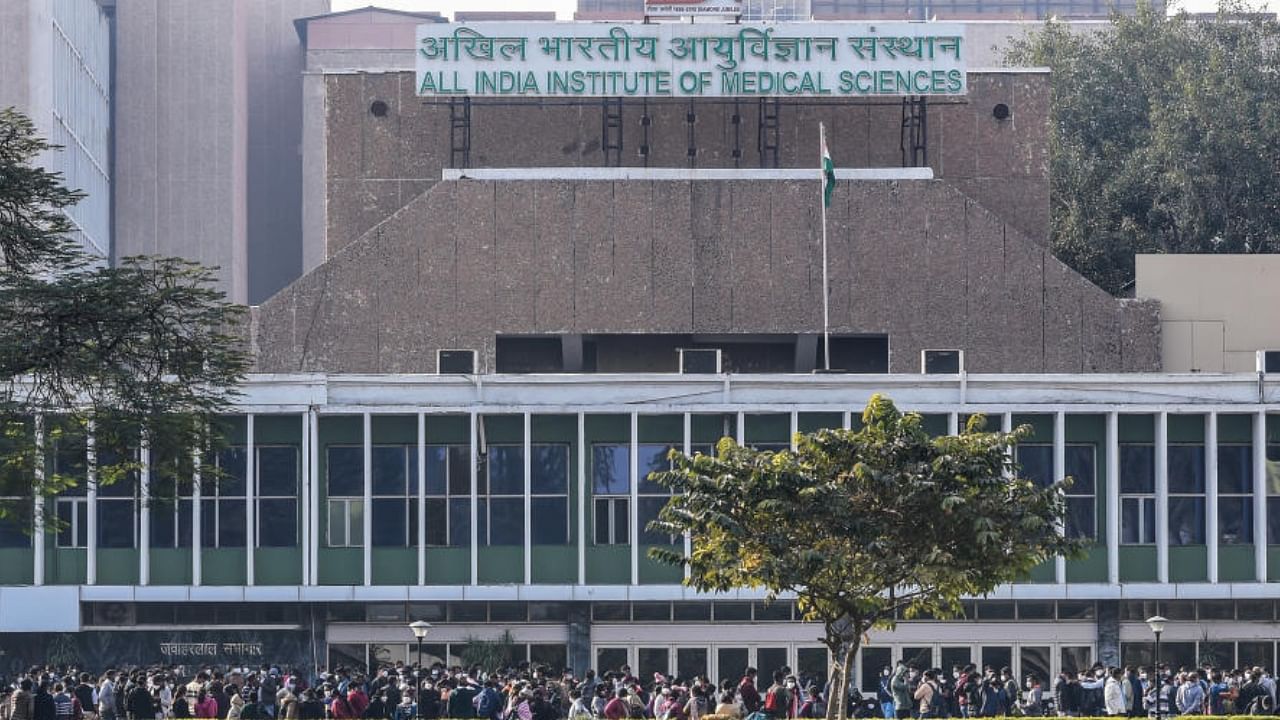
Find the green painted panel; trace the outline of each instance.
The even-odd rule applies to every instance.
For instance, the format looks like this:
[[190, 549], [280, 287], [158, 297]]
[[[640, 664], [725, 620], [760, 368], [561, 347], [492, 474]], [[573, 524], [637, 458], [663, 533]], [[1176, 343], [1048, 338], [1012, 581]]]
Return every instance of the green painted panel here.
[[1002, 419], [999, 414], [988, 415], [976, 414], [971, 415], [967, 414], [961, 414], [958, 419], [959, 428], [963, 432], [968, 429], [970, 421], [976, 418], [981, 418], [981, 425], [974, 428], [975, 431], [986, 432], [997, 432], [1001, 430]]
[[302, 583], [302, 550], [297, 547], [275, 547], [273, 548], [260, 548], [255, 551], [255, 584], [266, 586], [279, 585], [298, 585]]
[[587, 584], [630, 584], [630, 545], [611, 545], [609, 546], [588, 546], [586, 550], [586, 564]]
[[1080, 559], [1069, 559], [1066, 564], [1066, 576], [1067, 582], [1083, 583], [1087, 582], [1096, 583], [1107, 583], [1107, 554], [1105, 546], [1094, 545], [1089, 548], [1088, 555]]
[[298, 415], [256, 415], [255, 420], [255, 443], [267, 445], [297, 445], [301, 444], [302, 426], [302, 417]]
[[1267, 548], [1267, 582], [1280, 582], [1280, 546], [1270, 545]]
[[758, 443], [788, 443], [790, 439], [790, 414], [774, 414], [749, 414], [744, 416], [745, 433], [744, 440], [748, 445]]
[[1026, 425], [1032, 426], [1033, 434], [1026, 442], [1045, 443], [1053, 443], [1054, 435], [1054, 416], [1046, 414], [1014, 414], [1012, 418], [1012, 426], [1016, 428]]
[[[241, 445], [246, 442], [247, 430], [247, 418], [242, 415], [239, 416], [221, 416], [212, 424], [216, 431], [221, 433], [226, 443], [234, 445]], [[255, 417], [255, 425], [258, 418]]]
[[426, 548], [426, 583], [432, 585], [457, 585], [470, 583], [470, 551], [466, 548]]
[[417, 444], [417, 416], [403, 415], [376, 415], [371, 418], [371, 430], [374, 444]]
[[229, 585], [233, 586], [246, 584], [247, 562], [245, 549], [239, 548], [220, 548], [202, 550], [202, 580], [205, 585]]
[[680, 584], [683, 579], [682, 567], [663, 564], [649, 557], [648, 552], [651, 546], [641, 546], [638, 573], [639, 584]]
[[411, 585], [417, 583], [417, 548], [406, 548], [374, 547], [372, 551], [372, 584], [377, 585]]
[[7, 585], [28, 585], [34, 582], [34, 551], [30, 548], [0, 548], [0, 584]]
[[427, 441], [430, 444], [467, 444], [469, 440], [469, 416], [463, 415], [427, 415], [425, 425]]
[[1204, 442], [1205, 416], [1200, 414], [1169, 414], [1168, 419], [1168, 442], [1173, 443], [1195, 443], [1200, 444]]
[[1218, 419], [1218, 438], [1220, 443], [1252, 443], [1252, 416], [1245, 414], [1219, 414]]
[[535, 546], [532, 551], [532, 582], [543, 584], [577, 584], [577, 547], [559, 547]]
[[1035, 567], [1024, 582], [1031, 583], [1052, 583], [1056, 582], [1056, 563], [1050, 560]]
[[1119, 548], [1119, 570], [1121, 582], [1156, 582], [1158, 577], [1155, 546], [1147, 546], [1123, 546]]
[[843, 427], [843, 417], [841, 413], [799, 413], [798, 426], [801, 433], [812, 433], [824, 429], [839, 429]]
[[929, 435], [936, 437], [946, 435], [948, 428], [948, 416], [940, 414], [931, 414], [927, 415], [923, 415], [923, 421], [922, 426]]
[[709, 443], [715, 444], [723, 437], [736, 437], [736, 414], [716, 415], [694, 415], [691, 419], [693, 442], [703, 444]]
[[1223, 545], [1219, 547], [1219, 582], [1251, 582], [1255, 580], [1254, 551], [1254, 545]]
[[490, 444], [518, 444], [523, 442], [523, 416], [508, 414], [504, 415], [484, 415], [484, 433], [486, 441]]
[[[75, 585], [87, 583], [87, 550], [81, 548], [73, 549], [49, 548], [45, 554], [46, 560], [45, 565], [46, 583], [60, 585]], [[30, 559], [27, 560], [27, 568], [31, 567]]]
[[1280, 414], [1271, 413], [1266, 416], [1265, 430], [1267, 442], [1272, 443], [1276, 443], [1280, 442]]
[[321, 547], [318, 553], [317, 575], [318, 583], [322, 585], [354, 585], [363, 584], [363, 554], [361, 548], [327, 548]]
[[1169, 582], [1204, 582], [1208, 581], [1207, 562], [1207, 547], [1200, 545], [1191, 546], [1170, 546], [1169, 551]]
[[98, 549], [97, 578], [98, 584], [105, 585], [138, 585], [138, 571], [139, 561], [138, 552], [133, 549]]
[[524, 583], [524, 559], [523, 548], [514, 546], [495, 546], [478, 548], [478, 578], [480, 584], [493, 584]]
[[588, 442], [630, 442], [630, 423], [629, 416], [623, 415], [587, 415], [585, 419], [585, 432]]
[[683, 417], [679, 415], [640, 415], [637, 421], [638, 442], [643, 443], [670, 443], [679, 448], [683, 440]]
[[1120, 443], [1154, 443], [1154, 416], [1149, 414], [1127, 415], [1121, 414], [1118, 419], [1118, 434]]
[[182, 548], [164, 548], [150, 550], [151, 576], [151, 583], [157, 585], [189, 585], [193, 582], [192, 567], [192, 550]]

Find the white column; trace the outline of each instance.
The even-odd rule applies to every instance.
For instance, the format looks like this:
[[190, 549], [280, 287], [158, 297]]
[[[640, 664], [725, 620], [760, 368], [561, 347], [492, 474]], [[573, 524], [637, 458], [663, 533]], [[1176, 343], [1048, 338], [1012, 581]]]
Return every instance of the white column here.
[[469, 441], [470, 465], [469, 469], [471, 498], [470, 511], [470, 585], [478, 585], [478, 551], [479, 545], [478, 522], [478, 451], [477, 422], [482, 422], [482, 417], [470, 412]]
[[739, 411], [736, 417], [736, 441], [738, 445], [745, 446], [745, 412]]
[[1266, 447], [1266, 423], [1267, 415], [1265, 411], [1258, 411], [1253, 418], [1253, 440], [1252, 444], [1253, 458], [1253, 502], [1255, 565], [1255, 577], [1258, 582], [1266, 582], [1268, 577], [1268, 544], [1270, 540], [1267, 536], [1267, 494], [1266, 472], [1267, 468]]
[[1163, 411], [1155, 414], [1155, 450], [1155, 503], [1156, 525], [1157, 574], [1158, 582], [1168, 583], [1168, 548], [1168, 442], [1167, 435], [1168, 413]]
[[311, 493], [312, 476], [310, 462], [310, 426], [311, 416], [309, 412], [303, 412], [300, 416], [301, 431], [299, 464], [300, 468], [300, 486], [297, 504], [300, 518], [299, 541], [302, 552], [302, 585], [311, 585], [311, 561], [310, 542], [312, 517], [309, 500]]
[[[1012, 413], [1006, 412], [1001, 414], [1001, 432], [1007, 434], [1012, 432]], [[1006, 457], [1011, 461], [1015, 460], [1012, 446], [1006, 445]], [[1012, 470], [1006, 469], [1003, 474], [1006, 479], [1012, 478], [1013, 474]]]
[[416, 511], [418, 519], [417, 548], [418, 570], [418, 586], [426, 584], [426, 441], [426, 414], [419, 411], [417, 421], [417, 504]]
[[797, 446], [796, 441], [796, 436], [799, 432], [798, 413], [799, 412], [793, 411], [790, 414], [789, 441], [790, 449], [794, 452]]
[[150, 585], [150, 487], [151, 475], [149, 443], [144, 435], [140, 441], [139, 456], [139, 462], [140, 466], [138, 495], [140, 504], [138, 516], [139, 528], [138, 540], [139, 562], [139, 585]]
[[852, 411], [844, 411], [842, 414], [842, 428], [848, 430], [852, 428]]
[[365, 412], [362, 416], [363, 470], [363, 527], [362, 531], [363, 583], [366, 587], [372, 585], [372, 446], [371, 413]]
[[97, 565], [97, 474], [96, 428], [94, 421], [89, 421], [86, 430], [86, 516], [87, 523], [86, 534], [86, 585], [96, 585]]
[[[683, 413], [683, 443], [682, 452], [687, 456], [691, 455], [692, 445], [692, 415], [689, 413]], [[691, 536], [687, 531], [683, 536], [684, 557], [690, 557], [692, 549]], [[683, 575], [686, 580], [690, 578], [691, 574], [691, 568], [686, 564], [683, 568]], [[793, 412], [793, 420], [797, 417]]]
[[1206, 518], [1207, 574], [1209, 583], [1218, 583], [1219, 569], [1218, 486], [1218, 419], [1216, 411], [1209, 411], [1204, 417], [1205, 466]]
[[191, 542], [192, 554], [192, 586], [201, 586], [202, 580], [202, 452], [198, 449], [193, 449], [192, 518], [192, 538]]
[[640, 531], [638, 525], [638, 487], [639, 481], [638, 472], [638, 415], [634, 411], [630, 416], [630, 451], [629, 455], [630, 493], [629, 512], [631, 563], [631, 585], [638, 585]]
[[530, 412], [524, 412], [523, 417], [523, 512], [524, 519], [523, 554], [524, 565], [523, 572], [524, 584], [531, 585], [532, 569], [532, 532], [531, 523], [532, 467], [531, 416]]
[[309, 524], [311, 535], [307, 543], [307, 550], [311, 555], [310, 567], [311, 573], [310, 583], [314, 585], [318, 584], [319, 549], [321, 541], [321, 529], [324, 516], [321, 510], [319, 464], [320, 451], [318, 430], [319, 417], [313, 406], [308, 411], [310, 440], [309, 445], [309, 462], [311, 482], [310, 494], [306, 500], [311, 520]]
[[255, 551], [257, 544], [256, 495], [257, 485], [256, 480], [255, 417], [251, 412], [246, 417], [245, 483], [246, 515], [246, 585], [251, 586], [255, 585]]
[[959, 412], [950, 412], [947, 419], [948, 423], [948, 435], [959, 435]]
[[[1053, 443], [1053, 472], [1055, 481], [1063, 479], [1066, 475], [1065, 462], [1065, 430], [1066, 418], [1064, 412], [1059, 411], [1054, 414]], [[1066, 561], [1064, 556], [1058, 555], [1055, 559], [1055, 571], [1056, 583], [1066, 583]], [[1058, 524], [1057, 529], [1060, 535], [1065, 533], [1065, 520]]]
[[45, 581], [45, 524], [44, 519], [45, 497], [45, 449], [44, 444], [45, 438], [44, 417], [38, 414], [34, 420], [34, 427], [36, 451], [36, 460], [34, 469], [37, 488], [33, 498], [33, 584], [37, 586], [43, 585]]
[[1104, 476], [1106, 504], [1106, 533], [1108, 572], [1108, 582], [1116, 586], [1119, 582], [1120, 517], [1119, 441], [1118, 425], [1119, 413], [1109, 412], [1106, 417], [1106, 434], [1105, 443], [1106, 464]]
[[586, 585], [586, 553], [588, 529], [586, 522], [587, 491], [589, 486], [587, 480], [587, 453], [585, 431], [585, 413], [577, 412], [577, 478], [578, 482], [577, 523], [578, 532], [577, 537], [577, 559], [578, 565], [577, 576], [579, 585]]

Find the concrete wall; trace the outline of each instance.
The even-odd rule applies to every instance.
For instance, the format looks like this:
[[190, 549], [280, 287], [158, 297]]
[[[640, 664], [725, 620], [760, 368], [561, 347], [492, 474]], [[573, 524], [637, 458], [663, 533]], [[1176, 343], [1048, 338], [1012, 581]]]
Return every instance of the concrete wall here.
[[[325, 135], [309, 140], [305, 174], [328, 177], [324, 198], [314, 195], [320, 187], [312, 183], [304, 201], [308, 223], [305, 256], [315, 259], [330, 257], [438, 181], [441, 169], [452, 166], [449, 101], [416, 97], [412, 72], [332, 72], [324, 75]], [[1049, 75], [1026, 70], [971, 73], [967, 98], [931, 100], [928, 112], [929, 164], [936, 174], [997, 213], [1024, 234], [1042, 243], [1047, 240]], [[628, 166], [724, 168], [757, 168], [769, 160], [758, 148], [761, 102], [751, 100], [698, 103], [632, 100], [624, 106], [621, 163]], [[600, 166], [607, 163], [602, 144], [602, 105], [596, 101], [565, 105], [554, 101], [495, 104], [478, 99], [472, 103], [470, 167]], [[808, 167], [815, 163], [818, 121], [826, 122], [833, 155], [839, 167], [899, 167], [902, 163], [901, 142], [902, 104], [895, 99], [822, 103], [781, 102], [779, 166]], [[991, 110], [1001, 102], [1013, 111], [1006, 121], [995, 120]], [[330, 53], [309, 57], [309, 65], [335, 62], [340, 56]], [[384, 117], [374, 117], [370, 106], [379, 99], [390, 108]], [[695, 157], [690, 160], [691, 134]], [[696, 121], [686, 121], [691, 109]]]
[[1136, 259], [1136, 296], [1160, 302], [1161, 359], [1163, 370], [1170, 372], [1250, 372], [1256, 368], [1256, 350], [1280, 349], [1280, 285], [1275, 279], [1280, 273], [1280, 255], [1138, 255]]
[[[812, 333], [821, 331], [819, 215], [811, 182], [745, 181], [451, 181], [439, 183], [258, 309], [254, 330], [260, 371], [434, 372], [437, 347], [480, 348], [482, 368], [493, 368], [495, 333]], [[1053, 259], [1044, 247], [947, 183], [936, 181], [840, 181], [829, 215], [833, 333], [889, 333], [893, 372], [917, 372], [920, 349], [964, 348], [969, 369], [976, 372], [1084, 372], [1151, 371], [1159, 369], [1156, 303], [1115, 300]]]

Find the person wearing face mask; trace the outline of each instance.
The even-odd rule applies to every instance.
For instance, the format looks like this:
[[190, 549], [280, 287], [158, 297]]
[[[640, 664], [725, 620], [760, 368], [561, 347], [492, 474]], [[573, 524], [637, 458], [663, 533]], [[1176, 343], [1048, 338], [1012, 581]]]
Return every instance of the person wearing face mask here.
[[1017, 683], [1013, 676], [1010, 668], [1005, 667], [1001, 669], [1001, 680], [1005, 696], [1002, 714], [1008, 715], [1012, 715], [1014, 708], [1018, 707], [1020, 703], [1020, 691]]
[[1043, 691], [1041, 681], [1037, 678], [1033, 676], [1028, 676], [1025, 681], [1026, 694], [1020, 702], [1019, 706], [1024, 716], [1038, 717], [1044, 715], [1043, 696]]
[[890, 689], [894, 702], [895, 717], [899, 720], [904, 720], [912, 715], [912, 700], [909, 683], [909, 671], [905, 663], [899, 661], [895, 668], [889, 684]]
[[892, 674], [892, 669], [886, 666], [882, 669], [878, 684], [877, 695], [877, 700], [881, 709], [884, 720], [892, 720], [895, 716], [894, 698], [890, 687]]

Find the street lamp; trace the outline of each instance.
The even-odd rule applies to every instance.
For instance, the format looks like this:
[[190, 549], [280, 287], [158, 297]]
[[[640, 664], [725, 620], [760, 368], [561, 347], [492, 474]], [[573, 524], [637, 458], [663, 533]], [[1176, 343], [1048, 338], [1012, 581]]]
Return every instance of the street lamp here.
[[430, 623], [419, 620], [409, 624], [409, 627], [417, 640], [417, 666], [415, 696], [415, 717], [422, 718], [422, 682], [423, 643], [432, 627]]
[[1156, 680], [1156, 720], [1160, 720], [1162, 716], [1161, 700], [1163, 693], [1164, 679], [1160, 671], [1160, 637], [1165, 628], [1167, 619], [1157, 614], [1145, 620], [1155, 637], [1154, 660], [1154, 676]]

